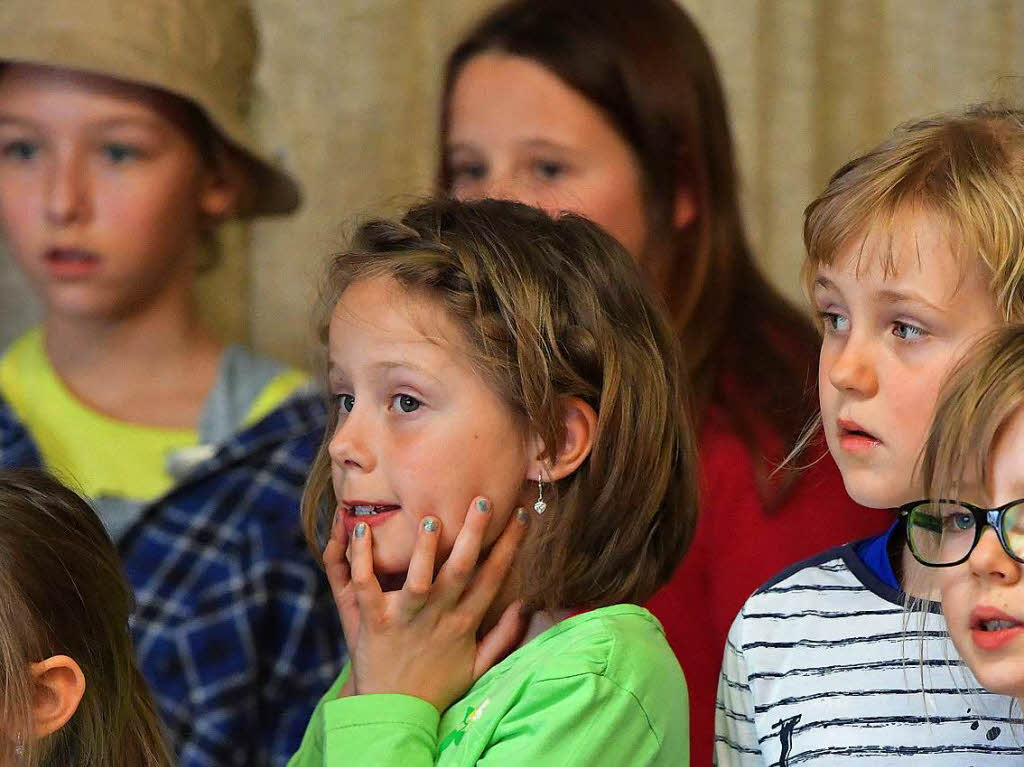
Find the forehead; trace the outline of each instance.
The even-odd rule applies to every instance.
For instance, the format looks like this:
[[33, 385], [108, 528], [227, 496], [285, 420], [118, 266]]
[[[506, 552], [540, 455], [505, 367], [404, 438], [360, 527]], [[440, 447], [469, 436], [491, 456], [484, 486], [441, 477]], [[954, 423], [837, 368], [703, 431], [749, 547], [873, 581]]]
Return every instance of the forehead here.
[[351, 364], [359, 360], [410, 357], [425, 363], [454, 365], [465, 350], [459, 330], [439, 302], [407, 289], [390, 277], [373, 277], [359, 280], [349, 285], [341, 294], [331, 314], [329, 330], [329, 348], [332, 365]]
[[558, 75], [532, 59], [500, 52], [483, 52], [473, 56], [460, 68], [453, 85], [450, 101], [450, 140], [455, 141], [471, 137], [474, 132], [483, 129], [523, 140], [540, 137], [566, 141], [577, 136], [594, 134], [601, 138], [606, 131], [615, 132], [601, 111], [584, 96], [564, 82]]
[[86, 120], [99, 117], [125, 118], [179, 125], [187, 125], [189, 118], [185, 101], [159, 90], [101, 75], [38, 65], [11, 63], [0, 67], [0, 110], [5, 116], [36, 120], [63, 119]]
[[962, 257], [948, 223], [939, 215], [923, 210], [899, 211], [891, 220], [871, 222], [862, 232], [848, 239], [839, 249], [830, 263], [819, 262], [814, 270], [816, 283], [822, 280], [867, 288], [910, 289], [934, 299], [948, 300], [964, 290], [979, 289], [988, 297], [986, 271], [980, 259], [973, 263]]

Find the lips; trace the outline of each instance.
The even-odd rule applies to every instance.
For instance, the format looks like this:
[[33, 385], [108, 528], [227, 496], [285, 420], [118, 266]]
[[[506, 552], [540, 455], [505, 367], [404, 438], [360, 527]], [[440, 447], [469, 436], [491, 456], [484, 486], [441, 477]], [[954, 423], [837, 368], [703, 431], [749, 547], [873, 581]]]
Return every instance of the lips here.
[[838, 436], [840, 445], [845, 451], [858, 452], [869, 450], [883, 443], [877, 436], [868, 431], [858, 423], [849, 419], [839, 418], [837, 422]]
[[991, 650], [998, 649], [1024, 633], [1024, 623], [1013, 617], [1001, 611], [994, 608], [982, 606], [974, 609], [970, 616], [970, 628], [973, 641], [980, 649]]
[[44, 253], [44, 261], [50, 274], [57, 277], [70, 278], [86, 276], [97, 270], [101, 262], [100, 256], [94, 252], [81, 249], [63, 248], [51, 248]]
[[364, 523], [373, 526], [381, 524], [401, 509], [400, 505], [374, 501], [361, 500], [349, 500], [345, 499], [339, 507], [346, 530], [351, 533], [357, 524]]

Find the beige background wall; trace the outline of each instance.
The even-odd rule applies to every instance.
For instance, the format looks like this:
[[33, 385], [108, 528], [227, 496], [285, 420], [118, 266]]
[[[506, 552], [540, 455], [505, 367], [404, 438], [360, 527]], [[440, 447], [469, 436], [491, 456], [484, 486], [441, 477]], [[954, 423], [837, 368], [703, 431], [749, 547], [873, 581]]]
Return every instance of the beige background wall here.
[[[338, 246], [354, 216], [398, 210], [410, 197], [428, 190], [434, 170], [438, 79], [445, 52], [471, 20], [493, 0], [254, 0], [263, 34], [263, 61], [258, 74], [261, 96], [253, 119], [267, 144], [279, 152], [305, 183], [307, 206], [293, 218], [229, 228], [224, 234], [224, 265], [201, 282], [200, 298], [204, 311], [228, 338], [245, 340], [264, 352], [304, 365], [310, 357], [309, 308], [318, 269], [325, 255]], [[830, 173], [847, 157], [877, 141], [892, 126], [908, 117], [986, 98], [997, 90], [999, 76], [1024, 72], [1024, 2], [1001, 0], [684, 0], [715, 50], [728, 94], [745, 185], [744, 200], [751, 234], [766, 270], [786, 293], [802, 301], [796, 275], [802, 255], [800, 236], [801, 211]], [[6, 257], [0, 267], [0, 345], [33, 322], [32, 302]]]

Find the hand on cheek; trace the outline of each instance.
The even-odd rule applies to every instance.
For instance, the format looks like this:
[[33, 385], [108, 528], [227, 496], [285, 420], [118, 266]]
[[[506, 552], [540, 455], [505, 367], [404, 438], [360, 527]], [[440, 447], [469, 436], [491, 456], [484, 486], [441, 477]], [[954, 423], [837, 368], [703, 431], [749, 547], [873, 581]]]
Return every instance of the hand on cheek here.
[[350, 540], [338, 523], [324, 552], [324, 565], [341, 619], [352, 663], [350, 678], [340, 695], [386, 693], [411, 695], [429, 702], [442, 711], [464, 694], [475, 681], [519, 642], [526, 626], [518, 603], [509, 604], [498, 623], [481, 639], [476, 635], [483, 619], [507, 577], [530, 518], [524, 510], [515, 510], [485, 561], [478, 568], [477, 563], [491, 514], [490, 504], [483, 498], [474, 499], [448, 558], [434, 578], [435, 563], [441, 531], [439, 520], [428, 516], [422, 521], [402, 590], [384, 593], [374, 573], [371, 526], [358, 524]]

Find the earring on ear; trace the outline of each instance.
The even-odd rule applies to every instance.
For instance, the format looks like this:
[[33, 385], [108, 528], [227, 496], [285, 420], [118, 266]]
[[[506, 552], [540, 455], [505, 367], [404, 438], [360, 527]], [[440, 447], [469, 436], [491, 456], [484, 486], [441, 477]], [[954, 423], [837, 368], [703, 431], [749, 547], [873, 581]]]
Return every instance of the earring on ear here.
[[535, 511], [538, 515], [542, 515], [546, 511], [547, 505], [543, 499], [543, 489], [542, 474], [538, 471], [538, 498], [533, 507]]

